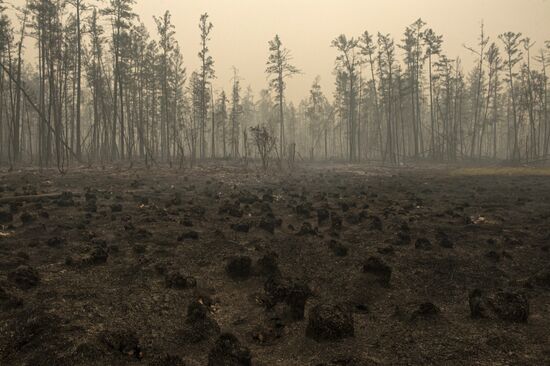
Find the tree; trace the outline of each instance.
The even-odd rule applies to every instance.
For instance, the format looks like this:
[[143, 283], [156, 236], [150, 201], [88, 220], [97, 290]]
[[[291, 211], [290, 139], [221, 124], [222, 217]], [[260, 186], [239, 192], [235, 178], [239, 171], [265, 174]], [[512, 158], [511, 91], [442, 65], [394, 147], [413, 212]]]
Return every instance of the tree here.
[[168, 80], [168, 76], [171, 71], [170, 68], [170, 61], [175, 45], [174, 37], [175, 33], [173, 24], [171, 22], [171, 15], [169, 11], [166, 11], [162, 17], [153, 17], [156, 23], [159, 36], [159, 44], [161, 51], [161, 105], [161, 154], [164, 159], [170, 161], [170, 148], [169, 119], [169, 114], [170, 94]]
[[191, 156], [191, 164], [194, 164], [196, 160], [200, 127], [200, 120], [202, 113], [202, 82], [198, 72], [193, 72], [190, 78], [190, 82], [188, 86], [190, 96], [191, 114], [190, 122], [187, 131], [189, 148]]
[[215, 73], [213, 68], [214, 64], [213, 58], [209, 54], [208, 41], [210, 41], [210, 34], [213, 28], [213, 24], [208, 21], [209, 15], [206, 13], [201, 15], [200, 20], [199, 27], [201, 34], [201, 49], [198, 55], [201, 61], [200, 78], [200, 127], [200, 147], [201, 145], [200, 156], [203, 160], [206, 156], [206, 143], [205, 134], [208, 103], [207, 87], [210, 79], [215, 78]]
[[224, 90], [223, 89], [219, 96], [217, 104], [217, 118], [216, 118], [218, 125], [218, 129], [221, 125], [222, 133], [222, 138], [223, 156], [224, 160], [227, 156], [227, 119], [228, 115], [227, 110], [227, 104], [228, 100]]
[[[375, 55], [377, 50], [377, 46], [373, 39], [373, 36], [367, 31], [365, 31], [362, 36], [360, 40], [360, 45], [363, 56], [366, 57], [370, 67], [371, 75], [371, 81], [370, 81], [372, 93], [374, 97], [374, 116], [378, 140], [380, 148], [382, 147], [382, 137], [380, 115], [378, 89], [376, 80], [375, 75], [376, 70], [375, 67]], [[366, 151], [368, 152], [368, 148]]]
[[483, 68], [486, 55], [485, 50], [488, 43], [489, 39], [485, 34], [484, 24], [482, 22], [481, 26], [479, 42], [479, 51], [469, 47], [465, 47], [479, 57], [478, 66], [475, 84], [474, 114], [472, 134], [472, 139], [470, 149], [470, 156], [474, 157], [476, 145], [476, 140], [479, 133], [479, 122], [482, 94], [484, 70]]
[[[111, 143], [111, 160], [118, 156], [123, 159], [124, 155], [124, 101], [121, 59], [121, 51], [123, 46], [123, 42], [132, 20], [137, 16], [132, 10], [132, 5], [135, 4], [135, 0], [110, 0], [110, 7], [102, 10], [102, 14], [111, 17], [112, 31], [113, 71], [113, 113]], [[119, 115], [119, 108], [118, 99], [120, 96], [120, 136], [118, 149], [116, 140], [117, 130], [117, 123]]]
[[[21, 152], [20, 149], [20, 140], [21, 118], [21, 88], [16, 88], [15, 105], [15, 111], [13, 116], [12, 131], [12, 145], [13, 151], [12, 156], [15, 164], [19, 161]], [[22, 85], [22, 67], [23, 63], [22, 52], [26, 32], [27, 22], [29, 14], [27, 7], [25, 8], [21, 10], [20, 19], [21, 26], [19, 36], [19, 40], [17, 44], [17, 69], [16, 71], [17, 85]]]
[[338, 66], [345, 70], [348, 76], [349, 90], [348, 133], [348, 147], [349, 161], [351, 162], [356, 160], [357, 156], [357, 149], [356, 145], [357, 137], [356, 130], [355, 113], [356, 95], [355, 84], [357, 80], [358, 67], [364, 62], [357, 51], [359, 41], [353, 38], [349, 39], [343, 34], [332, 41], [332, 46], [338, 50], [339, 54], [336, 59]]
[[435, 136], [435, 114], [433, 92], [433, 78], [432, 65], [433, 67], [432, 58], [436, 56], [440, 55], [442, 42], [443, 37], [436, 35], [434, 31], [430, 28], [425, 31], [423, 35], [425, 46], [426, 44], [426, 53], [428, 58], [429, 72], [430, 105], [431, 138], [431, 146], [430, 150], [433, 157], [437, 156], [436, 155]]
[[492, 102], [493, 108], [493, 116], [492, 120], [493, 130], [493, 158], [496, 158], [497, 150], [497, 127], [496, 125], [498, 121], [498, 95], [500, 87], [499, 78], [499, 72], [502, 71], [502, 60], [500, 56], [500, 52], [497, 45], [493, 42], [489, 47], [486, 53], [487, 62], [489, 67], [489, 71], [487, 93], [485, 111], [484, 113], [480, 139], [479, 144], [479, 158], [481, 158], [483, 140], [486, 133], [488, 121], [488, 115], [490, 107], [490, 103]]
[[0, 36], [0, 55], [4, 56], [4, 53], [7, 49], [8, 44], [10, 41], [11, 30], [11, 26], [9, 18], [6, 12], [6, 7], [4, 4], [4, 0], [0, 0], [0, 31], [1, 29]]
[[[335, 82], [334, 105], [334, 109], [338, 116], [338, 121], [335, 123], [333, 131], [333, 150], [338, 145], [340, 149], [340, 157], [349, 159], [349, 154], [344, 153], [343, 131], [344, 123], [348, 124], [349, 118], [349, 101], [350, 97], [349, 84], [349, 76], [347, 72], [336, 66], [335, 72], [336, 76]], [[349, 141], [347, 141], [345, 145], [349, 147]], [[337, 145], [335, 140], [339, 140]]]
[[400, 46], [405, 52], [405, 64], [407, 68], [411, 107], [411, 119], [414, 147], [414, 157], [424, 156], [424, 151], [423, 128], [422, 121], [421, 98], [422, 92], [421, 87], [423, 66], [425, 59], [422, 45], [425, 23], [422, 19], [418, 19], [412, 24], [406, 28], [402, 42]]
[[543, 152], [543, 156], [547, 156], [549, 151], [550, 143], [550, 121], [548, 115], [548, 77], [547, 73], [548, 61], [548, 56], [550, 53], [550, 41], [545, 41], [545, 48], [540, 50], [540, 54], [537, 58], [537, 60], [541, 65], [543, 81], [542, 90], [543, 95], [541, 99], [542, 107], [542, 114], [544, 122], [544, 132], [542, 136]]
[[186, 100], [184, 87], [186, 82], [186, 69], [184, 65], [182, 52], [178, 44], [176, 42], [171, 63], [173, 66], [173, 70], [171, 80], [171, 89], [173, 92], [173, 120], [172, 135], [174, 148], [179, 152], [180, 157], [180, 161], [183, 161], [184, 155], [184, 150], [181, 141], [180, 131], [184, 125]]
[[276, 144], [276, 139], [269, 131], [265, 126], [258, 126], [260, 125], [250, 128], [251, 133], [255, 143], [262, 162], [262, 167], [264, 171], [267, 171], [269, 164], [269, 159], [272, 152]]
[[240, 95], [241, 91], [240, 82], [238, 74], [238, 70], [234, 67], [233, 85], [232, 89], [232, 93], [231, 118], [231, 134], [232, 156], [235, 160], [239, 155], [239, 117], [242, 113], [241, 99]]
[[[12, 41], [12, 30], [10, 21], [8, 16], [5, 12], [6, 10], [3, 0], [0, 0], [0, 63], [4, 66], [6, 63], [7, 53], [9, 49], [9, 45]], [[6, 141], [4, 141], [4, 115], [8, 113], [4, 108], [4, 98], [5, 82], [9, 83], [9, 80], [5, 81], [4, 70], [0, 70], [0, 164], [2, 164], [4, 154], [4, 150], [7, 145]]]
[[526, 54], [526, 63], [524, 66], [524, 71], [526, 82], [526, 101], [529, 119], [530, 133], [530, 150], [527, 152], [531, 155], [526, 158], [532, 158], [537, 157], [538, 153], [538, 148], [537, 129], [535, 123], [534, 99], [533, 90], [533, 74], [531, 68], [531, 49], [535, 44], [531, 42], [530, 38], [527, 37], [522, 40], [523, 47]]
[[326, 160], [328, 157], [328, 127], [326, 123], [328, 119], [327, 113], [328, 107], [328, 102], [322, 91], [320, 84], [320, 77], [317, 75], [310, 89], [310, 94], [307, 106], [306, 115], [309, 121], [310, 139], [310, 156], [313, 161], [314, 156], [314, 152], [321, 138], [324, 138], [324, 155]]
[[296, 74], [300, 74], [300, 70], [291, 64], [292, 58], [290, 51], [284, 47], [278, 35], [276, 35], [273, 40], [269, 41], [269, 48], [270, 54], [268, 58], [266, 72], [271, 78], [269, 83], [271, 88], [275, 94], [275, 98], [279, 109], [279, 142], [281, 157], [284, 157], [285, 152], [284, 107], [284, 94], [286, 87], [286, 80]]
[[393, 105], [394, 93], [393, 79], [395, 58], [395, 49], [394, 42], [389, 34], [385, 34], [378, 33], [379, 65], [381, 84], [381, 89], [385, 97], [385, 101], [387, 122], [387, 136], [384, 160], [389, 156], [390, 162], [395, 164], [399, 164], [399, 155], [397, 135], [397, 129], [394, 123]]
[[76, 56], [77, 60], [76, 81], [76, 137], [75, 135], [76, 143], [76, 153], [78, 158], [80, 159], [82, 155], [81, 138], [81, 99], [82, 89], [81, 85], [82, 63], [82, 36], [81, 17], [83, 12], [87, 10], [87, 6], [83, 0], [68, 0], [69, 3], [75, 7], [76, 17], [76, 31], [77, 43]]
[[[35, 0], [28, 3], [28, 9], [33, 15], [34, 23], [31, 25], [38, 40], [39, 50], [40, 77], [39, 104], [38, 112], [39, 118], [39, 166], [49, 166], [52, 155], [54, 152], [58, 170], [63, 171], [66, 157], [66, 150], [70, 149], [63, 135], [63, 123], [62, 118], [63, 102], [62, 98], [63, 92], [63, 66], [67, 50], [63, 43], [63, 31], [62, 20], [65, 7], [65, 3], [39, 0]], [[21, 84], [16, 82], [20, 91]]]
[[[104, 40], [103, 36], [104, 30], [99, 21], [99, 15], [97, 9], [94, 9], [91, 16], [88, 20], [88, 29], [90, 36], [90, 49], [91, 55], [87, 67], [88, 71], [87, 73], [88, 83], [91, 87], [93, 103], [92, 140], [92, 146], [91, 150], [93, 158], [97, 158], [102, 150], [101, 156], [104, 157], [105, 153], [104, 149], [107, 143], [107, 139], [101, 140], [101, 117], [100, 113], [106, 113], [104, 106], [105, 103], [103, 99], [104, 91], [104, 82], [102, 72], [103, 44]], [[106, 122], [104, 119], [104, 130], [107, 134]], [[104, 148], [100, 148], [100, 140], [102, 147]]]
[[504, 45], [506, 56], [505, 65], [508, 70], [507, 82], [509, 83], [509, 92], [511, 100], [511, 105], [513, 120], [513, 129], [514, 133], [513, 136], [512, 157], [511, 155], [512, 160], [519, 160], [521, 156], [519, 148], [519, 125], [517, 112], [516, 95], [514, 88], [514, 80], [517, 75], [514, 71], [514, 67], [522, 60], [522, 53], [519, 47], [522, 34], [521, 33], [507, 32], [498, 36]]

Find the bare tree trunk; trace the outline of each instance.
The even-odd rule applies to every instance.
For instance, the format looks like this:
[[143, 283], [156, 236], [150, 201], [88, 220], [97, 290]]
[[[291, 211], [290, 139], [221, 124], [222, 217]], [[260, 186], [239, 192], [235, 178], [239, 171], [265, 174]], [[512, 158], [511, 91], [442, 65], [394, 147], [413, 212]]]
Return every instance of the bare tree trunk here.
[[110, 157], [111, 161], [115, 159], [117, 155], [117, 145], [116, 141], [117, 131], [118, 109], [118, 94], [119, 68], [119, 49], [118, 40], [120, 36], [120, 31], [118, 28], [115, 37], [114, 67], [113, 78], [113, 118], [111, 136], [111, 155]]
[[81, 38], [81, 0], [75, 0], [76, 2], [77, 31], [77, 70], [76, 81], [77, 85], [76, 96], [76, 137], [75, 135], [76, 143], [76, 154], [79, 160], [82, 154], [81, 147], [81, 59], [82, 55]]
[[216, 150], [215, 137], [216, 137], [215, 130], [216, 132], [215, 123], [215, 117], [214, 100], [213, 89], [212, 85], [210, 89], [211, 99], [211, 129], [212, 127], [211, 136], [211, 158], [215, 160], [216, 154]]
[[543, 90], [544, 94], [543, 99], [543, 113], [545, 130], [544, 137], [544, 156], [547, 156], [549, 152], [550, 134], [550, 125], [549, 127], [550, 122], [548, 116], [548, 93], [547, 86], [548, 82], [546, 70], [547, 65], [546, 64], [544, 57], [542, 59], [542, 65], [544, 80], [544, 86]]
[[[5, 111], [4, 104], [4, 75], [3, 71], [0, 75], [0, 167], [3, 163], [4, 153], [4, 146], [6, 145], [4, 139], [4, 109]], [[3, 55], [0, 51], [0, 62], [3, 62]], [[5, 120], [8, 120], [7, 115]]]
[[433, 89], [432, 66], [432, 55], [433, 54], [429, 53], [428, 61], [429, 65], [429, 82], [430, 104], [430, 112], [431, 134], [431, 150], [430, 154], [433, 159], [437, 157], [435, 149], [435, 121], [433, 103]]
[[[20, 158], [20, 138], [21, 104], [21, 92], [20, 88], [17, 88], [16, 95], [16, 102], [15, 113], [13, 123], [13, 159], [15, 163], [19, 162]], [[20, 34], [20, 39], [18, 45], [17, 72], [17, 84], [21, 86], [22, 68], [22, 51], [25, 34], [27, 15], [26, 10], [23, 17]]]
[[516, 99], [514, 89], [513, 76], [511, 60], [511, 57], [509, 57], [509, 75], [510, 91], [512, 103], [513, 123], [514, 134], [513, 137], [512, 160], [519, 160], [520, 158], [519, 142], [518, 135], [518, 125], [516, 105]]

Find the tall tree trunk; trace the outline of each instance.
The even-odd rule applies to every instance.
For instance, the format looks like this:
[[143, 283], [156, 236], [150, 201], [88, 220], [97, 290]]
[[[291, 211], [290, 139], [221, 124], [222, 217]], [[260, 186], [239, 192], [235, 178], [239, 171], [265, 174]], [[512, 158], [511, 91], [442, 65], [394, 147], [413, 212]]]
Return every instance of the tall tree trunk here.
[[520, 158], [519, 142], [518, 135], [518, 123], [516, 105], [516, 100], [514, 88], [511, 55], [509, 55], [508, 69], [509, 73], [510, 95], [512, 102], [513, 126], [514, 132], [513, 139], [512, 156], [512, 160], [519, 160]]
[[76, 137], [75, 135], [76, 143], [76, 154], [79, 160], [82, 154], [81, 141], [81, 59], [82, 55], [81, 38], [81, 0], [75, 0], [76, 2], [77, 31], [77, 62], [76, 89]]
[[[16, 103], [14, 119], [13, 124], [13, 159], [15, 163], [19, 162], [20, 158], [20, 136], [21, 114], [21, 92], [20, 88], [17, 88], [16, 95]], [[21, 27], [20, 37], [18, 45], [17, 72], [17, 81], [18, 85], [21, 85], [22, 71], [22, 51], [25, 34], [27, 16], [27, 12], [25, 10], [24, 16]]]
[[117, 132], [118, 110], [118, 94], [119, 68], [119, 44], [120, 30], [121, 29], [117, 28], [117, 32], [114, 38], [115, 45], [114, 46], [115, 50], [114, 55], [114, 62], [113, 85], [113, 118], [111, 136], [111, 160], [116, 159], [117, 155], [117, 145], [116, 140]]
[[210, 89], [211, 99], [211, 129], [212, 127], [211, 136], [211, 155], [212, 159], [215, 159], [216, 155], [215, 138], [216, 137], [215, 130], [216, 132], [215, 123], [215, 119], [214, 98], [212, 85]]
[[430, 153], [432, 158], [437, 158], [435, 142], [435, 121], [433, 103], [433, 88], [432, 65], [432, 56], [430, 52], [428, 57], [429, 67], [429, 82], [430, 104], [430, 112], [431, 134], [431, 151]]

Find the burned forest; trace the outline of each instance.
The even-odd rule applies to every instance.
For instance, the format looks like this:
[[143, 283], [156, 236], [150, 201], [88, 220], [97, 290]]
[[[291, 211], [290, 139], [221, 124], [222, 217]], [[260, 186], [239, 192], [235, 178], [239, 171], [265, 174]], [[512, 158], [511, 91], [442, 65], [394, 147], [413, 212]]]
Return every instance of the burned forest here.
[[459, 4], [451, 0], [337, 1], [281, 0], [278, 4], [261, 1], [39, 0], [0, 0], [0, 366], [138, 365], [161, 366], [217, 366], [550, 365], [550, 122], [548, 79], [550, 56], [550, 3], [542, 0], [467, 0]]

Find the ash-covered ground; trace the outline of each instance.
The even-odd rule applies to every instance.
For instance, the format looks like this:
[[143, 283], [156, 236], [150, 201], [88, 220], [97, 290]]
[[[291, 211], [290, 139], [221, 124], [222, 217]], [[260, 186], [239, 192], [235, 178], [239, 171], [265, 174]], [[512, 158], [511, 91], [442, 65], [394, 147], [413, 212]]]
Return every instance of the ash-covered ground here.
[[466, 175], [443, 169], [394, 169], [336, 165], [303, 168], [290, 174], [265, 174], [234, 167], [205, 167], [192, 170], [138, 169], [76, 170], [65, 175], [29, 170], [0, 174], [0, 365], [75, 365], [259, 365], [550, 365], [550, 177], [531, 175]]

